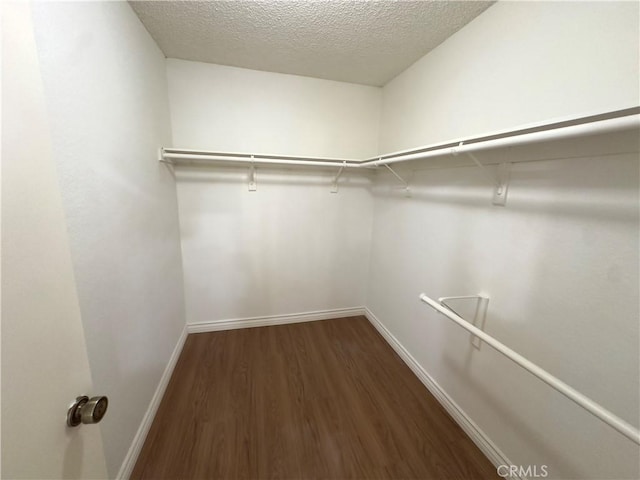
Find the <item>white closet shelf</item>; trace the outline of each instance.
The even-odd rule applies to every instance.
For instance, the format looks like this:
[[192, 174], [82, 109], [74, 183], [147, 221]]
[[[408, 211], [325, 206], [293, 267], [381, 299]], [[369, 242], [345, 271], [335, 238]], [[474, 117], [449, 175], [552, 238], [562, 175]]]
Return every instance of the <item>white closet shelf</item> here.
[[[441, 143], [386, 154], [362, 160], [326, 157], [317, 157], [252, 153], [224, 152], [165, 147], [160, 149], [160, 161], [176, 165], [183, 163], [238, 163], [287, 165], [344, 168], [374, 168], [389, 164], [449, 155], [470, 154], [478, 151], [600, 134], [621, 131], [640, 127], [640, 106], [594, 115], [547, 123], [539, 124]], [[473, 161], [478, 164], [477, 158]]]

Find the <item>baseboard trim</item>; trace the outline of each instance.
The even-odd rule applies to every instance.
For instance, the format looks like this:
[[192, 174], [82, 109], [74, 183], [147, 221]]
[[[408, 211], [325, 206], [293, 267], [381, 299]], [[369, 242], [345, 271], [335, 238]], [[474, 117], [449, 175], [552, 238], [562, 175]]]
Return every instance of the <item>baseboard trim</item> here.
[[152, 424], [157, 411], [175, 367], [187, 337], [188, 332], [186, 326], [182, 332], [173, 351], [145, 414], [120, 469], [116, 478], [120, 480], [128, 480], [132, 472]]
[[351, 307], [353, 308], [334, 309], [291, 314], [266, 316], [234, 319], [218, 320], [187, 324], [187, 333], [199, 333], [226, 330], [288, 324], [331, 319], [337, 318], [358, 316], [366, 313], [365, 307]]
[[[491, 462], [496, 468], [501, 465], [512, 465], [506, 456], [464, 411], [427, 372], [406, 349], [399, 341], [366, 306], [365, 315], [369, 321], [384, 338], [405, 363], [438, 401]], [[511, 476], [510, 479], [517, 480], [526, 480]]]

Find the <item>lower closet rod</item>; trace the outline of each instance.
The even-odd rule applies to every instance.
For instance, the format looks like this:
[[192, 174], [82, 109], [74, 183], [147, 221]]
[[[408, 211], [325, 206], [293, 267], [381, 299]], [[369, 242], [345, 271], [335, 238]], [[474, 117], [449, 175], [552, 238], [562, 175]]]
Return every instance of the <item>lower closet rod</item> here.
[[419, 298], [437, 311], [456, 323], [463, 328], [479, 338], [493, 348], [561, 393], [574, 402], [636, 443], [640, 446], [640, 432], [631, 425], [575, 389], [560, 380], [548, 372], [468, 322], [449, 309], [422, 293]]

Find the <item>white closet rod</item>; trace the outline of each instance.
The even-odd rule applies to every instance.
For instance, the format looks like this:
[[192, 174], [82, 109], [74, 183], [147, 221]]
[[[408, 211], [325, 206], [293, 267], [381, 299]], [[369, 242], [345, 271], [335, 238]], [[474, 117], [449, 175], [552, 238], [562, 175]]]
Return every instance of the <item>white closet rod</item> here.
[[616, 117], [602, 119], [605, 115], [601, 115], [535, 127], [504, 132], [467, 139], [463, 141], [432, 145], [409, 151], [389, 154], [362, 161], [344, 159], [237, 153], [199, 151], [169, 148], [163, 148], [161, 154], [162, 160], [172, 162], [176, 160], [264, 164], [273, 164], [346, 168], [370, 168], [388, 164], [446, 155], [453, 155], [539, 142], [573, 138], [589, 135], [606, 133], [640, 127], [640, 107], [610, 113]]
[[[175, 151], [169, 148], [164, 148], [162, 152], [162, 158], [170, 160], [180, 160], [203, 161], [240, 163], [259, 164], [272, 164], [291, 165], [314, 166], [344, 168], [358, 168], [363, 166], [360, 161], [346, 160], [339, 160], [311, 159], [307, 160], [301, 159], [296, 160], [282, 157], [271, 157], [259, 155], [243, 154], [232, 154], [234, 155], [203, 152], [195, 153], [188, 153], [183, 150], [179, 151]], [[296, 159], [301, 157], [292, 157]]]
[[472, 334], [478, 337], [499, 352], [558, 391], [577, 404], [640, 446], [640, 432], [633, 426], [606, 409], [580, 392], [571, 387], [540, 367], [465, 320], [454, 312], [422, 293], [419, 298], [424, 302]]

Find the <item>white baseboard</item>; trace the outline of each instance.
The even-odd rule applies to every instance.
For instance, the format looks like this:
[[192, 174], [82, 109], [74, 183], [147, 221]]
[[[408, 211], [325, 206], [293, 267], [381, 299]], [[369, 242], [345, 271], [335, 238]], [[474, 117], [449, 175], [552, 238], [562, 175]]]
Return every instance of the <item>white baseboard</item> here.
[[[512, 465], [505, 455], [489, 438], [480, 428], [425, 370], [396, 338], [369, 309], [365, 307], [365, 315], [369, 321], [384, 338], [405, 363], [438, 401], [491, 462], [496, 468], [501, 465]], [[525, 480], [513, 476], [509, 479], [518, 480]]]
[[219, 320], [187, 324], [187, 333], [199, 333], [226, 330], [276, 325], [324, 320], [345, 317], [349, 317], [365, 315], [365, 307], [353, 307], [349, 308], [316, 311], [292, 314], [266, 316], [235, 319]]
[[182, 332], [173, 351], [141, 423], [118, 473], [116, 478], [120, 480], [128, 480], [132, 472], [152, 424], [156, 413], [162, 399], [187, 337], [187, 328], [185, 327]]

